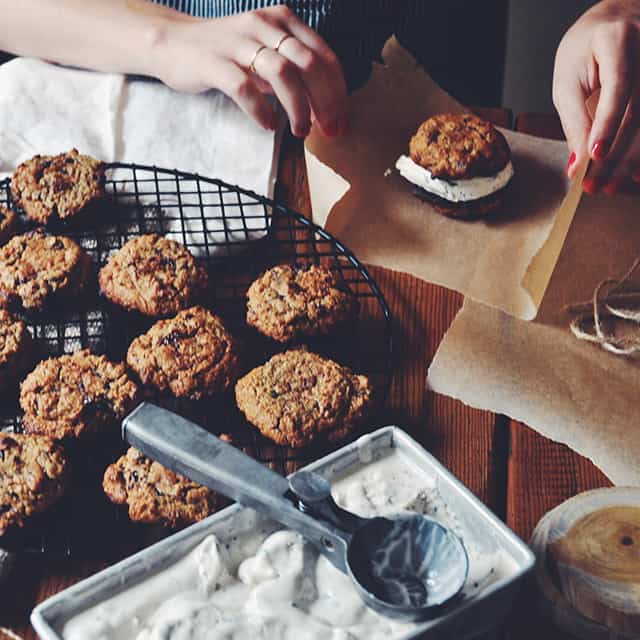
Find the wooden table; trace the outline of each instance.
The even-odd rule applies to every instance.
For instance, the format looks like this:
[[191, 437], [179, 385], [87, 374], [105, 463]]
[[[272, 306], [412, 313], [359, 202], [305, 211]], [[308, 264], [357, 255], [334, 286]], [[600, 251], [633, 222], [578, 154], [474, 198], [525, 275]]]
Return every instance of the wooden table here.
[[[426, 371], [443, 336], [462, 304], [462, 295], [406, 275], [373, 266], [371, 270], [391, 308], [395, 319], [396, 371], [388, 402], [385, 419], [403, 426], [439, 459], [518, 534], [526, 541], [539, 518], [552, 507], [578, 492], [611, 484], [591, 463], [563, 446], [543, 438], [529, 428], [506, 417], [469, 408], [454, 400], [427, 392], [425, 388]], [[20, 560], [11, 583], [0, 585], [0, 626], [8, 626], [25, 638], [37, 638], [28, 621], [30, 611], [36, 603], [102, 568], [109, 562], [49, 559], [37, 557]], [[287, 138], [283, 147], [277, 197], [306, 216], [311, 214], [301, 144]], [[530, 593], [525, 588], [510, 620], [495, 636], [508, 640], [555, 640], [568, 637], [552, 629], [536, 614]], [[559, 139], [562, 135], [557, 119], [551, 116], [524, 114], [515, 122], [516, 130]], [[503, 109], [482, 109], [481, 115], [505, 127], [512, 127], [512, 113]]]

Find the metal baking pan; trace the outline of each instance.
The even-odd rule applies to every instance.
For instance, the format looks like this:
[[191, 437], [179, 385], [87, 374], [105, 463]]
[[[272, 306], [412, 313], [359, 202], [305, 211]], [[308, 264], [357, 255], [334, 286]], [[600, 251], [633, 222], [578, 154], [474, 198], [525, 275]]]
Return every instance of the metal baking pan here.
[[[500, 549], [509, 561], [505, 576], [453, 605], [438, 617], [419, 624], [401, 640], [407, 640], [420, 637], [467, 639], [486, 632], [499, 624], [509, 611], [520, 583], [534, 565], [534, 555], [524, 543], [480, 501], [435, 459], [398, 427], [384, 427], [305, 467], [319, 472], [330, 480], [339, 478], [393, 451], [410, 467], [435, 482], [439, 492], [460, 525], [464, 538], [488, 554]], [[57, 594], [36, 607], [31, 616], [32, 624], [42, 640], [62, 640], [61, 629], [64, 622], [81, 612], [123, 592], [167, 567], [185, 555], [209, 534], [225, 531], [234, 519], [245, 526], [252, 519], [251, 511], [238, 505], [233, 505], [204, 520]]]

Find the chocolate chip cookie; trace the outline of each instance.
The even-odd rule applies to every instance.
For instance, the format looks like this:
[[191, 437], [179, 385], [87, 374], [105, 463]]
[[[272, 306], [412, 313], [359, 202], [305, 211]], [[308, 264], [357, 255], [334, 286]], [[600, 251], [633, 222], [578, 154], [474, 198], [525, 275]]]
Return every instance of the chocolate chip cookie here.
[[157, 462], [152, 460], [134, 448], [129, 448], [127, 453], [106, 469], [103, 481], [103, 490], [111, 501], [117, 504], [128, 504], [129, 517], [134, 521], [149, 523], [162, 523], [171, 527], [181, 526], [199, 521], [211, 514], [222, 504], [220, 496], [211, 490], [169, 470]]
[[12, 387], [32, 365], [34, 354], [34, 345], [31, 335], [24, 322], [3, 309], [0, 309], [0, 393]]
[[280, 265], [269, 270], [252, 283], [247, 294], [247, 322], [264, 334], [280, 342], [284, 343], [306, 336], [324, 335], [353, 318], [358, 309], [355, 297], [341, 285], [338, 276], [333, 272], [321, 266], [311, 266], [305, 269], [287, 265]]
[[489, 122], [470, 114], [457, 115], [449, 114], [439, 114], [424, 121], [410, 141], [410, 156], [413, 161], [430, 172], [432, 177], [452, 180], [494, 175], [506, 166], [510, 159], [510, 149], [503, 135]]
[[123, 363], [113, 363], [104, 356], [95, 355], [84, 349], [73, 354], [45, 360], [38, 364], [22, 383], [20, 391], [20, 404], [24, 412], [23, 425], [26, 432], [39, 434], [61, 439], [95, 434], [114, 426], [132, 410], [138, 398], [137, 385], [129, 379]]
[[63, 495], [66, 483], [68, 467], [63, 448], [51, 438], [37, 436], [0, 432], [0, 536], [12, 527], [20, 527], [33, 515], [45, 510]]
[[11, 186], [13, 198], [31, 220], [45, 225], [55, 218], [62, 220], [74, 217], [95, 199], [104, 195], [104, 163], [86, 155], [81, 155], [75, 148], [68, 152], [53, 156], [46, 156], [37, 155], [19, 165], [12, 177]]
[[366, 376], [353, 374], [351, 370], [332, 361], [303, 350], [291, 350], [274, 356], [265, 364], [253, 370], [237, 382], [235, 390], [237, 404], [249, 422], [256, 426], [264, 435], [279, 444], [295, 447], [304, 447], [318, 440], [338, 441], [361, 423], [372, 403], [372, 388]]
[[5, 244], [14, 234], [18, 226], [18, 215], [12, 210], [0, 205], [0, 245]]
[[99, 273], [100, 290], [109, 300], [130, 310], [135, 310], [150, 317], [163, 317], [170, 316], [194, 304], [206, 289], [208, 280], [206, 271], [182, 244], [155, 234], [140, 236], [132, 239], [113, 255]]
[[197, 399], [226, 390], [236, 381], [239, 366], [238, 349], [235, 341], [218, 317], [202, 307], [196, 306], [180, 312], [173, 318], [159, 321], [146, 333], [135, 339], [128, 349], [127, 364], [138, 376], [143, 383], [152, 385], [162, 391], [168, 390], [177, 397]]
[[61, 236], [49, 236], [39, 229], [29, 233], [13, 237], [7, 244], [0, 248], [0, 301], [3, 306], [10, 306], [19, 301], [25, 309], [41, 309], [46, 305], [58, 300], [69, 299], [83, 291], [91, 273], [91, 262], [89, 256], [71, 239]]

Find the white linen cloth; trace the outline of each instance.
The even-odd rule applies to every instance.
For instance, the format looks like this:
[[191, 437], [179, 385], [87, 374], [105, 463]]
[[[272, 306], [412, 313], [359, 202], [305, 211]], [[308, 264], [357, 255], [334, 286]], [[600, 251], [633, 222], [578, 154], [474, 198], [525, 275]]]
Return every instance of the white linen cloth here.
[[[56, 154], [76, 147], [79, 151], [107, 162], [132, 162], [190, 172], [219, 179], [269, 197], [274, 193], [280, 136], [264, 130], [247, 116], [224, 94], [214, 91], [196, 95], [178, 93], [156, 81], [68, 68], [28, 58], [18, 58], [0, 66], [0, 177], [9, 176], [19, 163], [36, 154]], [[203, 228], [195, 223], [187, 231], [194, 234], [197, 243], [206, 231], [214, 241], [222, 233], [221, 220]], [[243, 228], [242, 221], [226, 223], [228, 237], [233, 238], [233, 225]], [[248, 219], [246, 225], [263, 228], [265, 221]], [[238, 201], [234, 193], [228, 202]], [[226, 209], [233, 216], [239, 213]]]

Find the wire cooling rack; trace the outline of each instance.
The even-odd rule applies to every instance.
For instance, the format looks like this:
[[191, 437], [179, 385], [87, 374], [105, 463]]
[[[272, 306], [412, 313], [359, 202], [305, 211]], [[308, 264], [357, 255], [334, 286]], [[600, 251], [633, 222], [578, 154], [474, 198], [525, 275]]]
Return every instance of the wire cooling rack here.
[[[159, 232], [182, 243], [208, 267], [210, 286], [205, 304], [220, 315], [241, 344], [245, 371], [260, 364], [282, 348], [245, 325], [246, 293], [251, 282], [270, 266], [286, 263], [302, 266], [321, 264], [335, 271], [358, 299], [359, 312], [352, 324], [330, 338], [317, 338], [305, 344], [311, 349], [370, 376], [381, 402], [388, 392], [392, 368], [392, 321], [390, 311], [374, 280], [355, 256], [335, 238], [300, 214], [266, 198], [215, 179], [149, 166], [116, 163], [108, 165], [105, 174], [105, 196], [73, 223], [54, 223], [49, 230], [75, 239], [91, 257], [96, 270], [133, 236]], [[58, 505], [24, 529], [3, 537], [0, 545], [16, 550], [72, 554], [98, 553], [103, 558], [116, 543], [118, 553], [129, 552], [167, 533], [161, 528], [130, 524], [125, 510], [110, 505], [100, 490], [103, 470], [126, 449], [116, 432], [112, 441], [97, 447], [75, 445], [70, 453], [74, 474], [70, 494]], [[85, 347], [115, 360], [123, 360], [131, 339], [150, 328], [153, 321], [110, 304], [94, 292], [71, 308], [50, 309], [40, 314], [24, 314], [42, 358], [70, 353]], [[177, 400], [168, 396], [151, 396], [152, 400], [188, 417], [217, 434], [227, 434], [236, 446], [285, 475], [327, 451], [319, 449], [296, 450], [278, 446], [265, 439], [239, 414], [230, 392], [227, 397], [194, 402]], [[21, 431], [21, 419], [16, 393], [1, 400], [0, 428]], [[9, 179], [0, 183], [0, 204], [12, 207]], [[24, 231], [33, 226], [21, 215]]]

